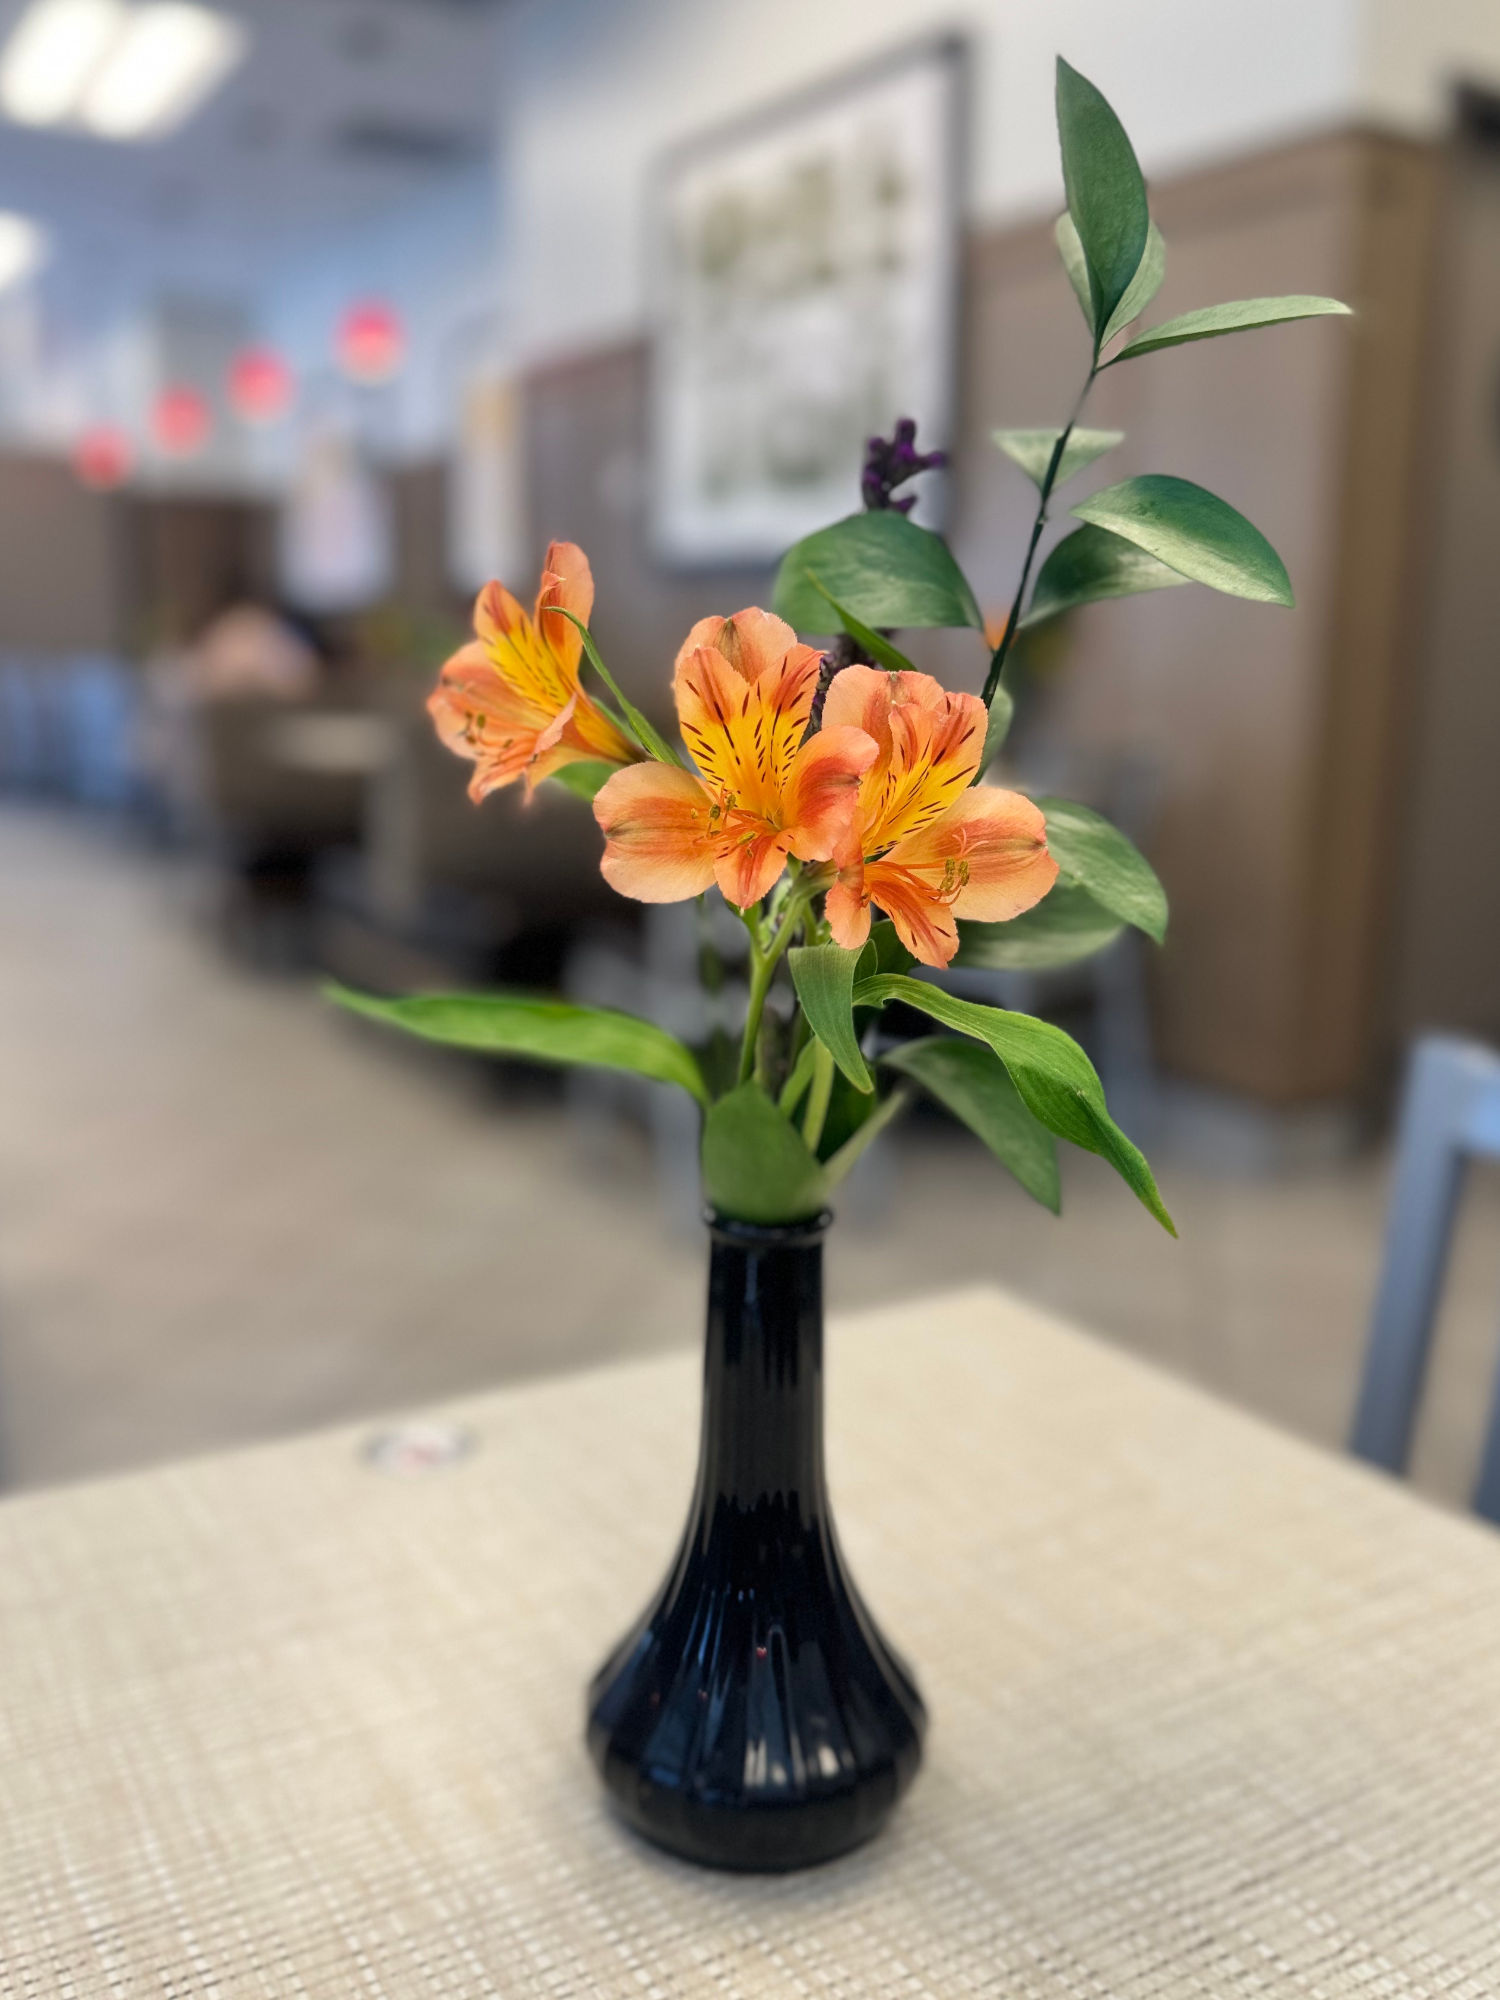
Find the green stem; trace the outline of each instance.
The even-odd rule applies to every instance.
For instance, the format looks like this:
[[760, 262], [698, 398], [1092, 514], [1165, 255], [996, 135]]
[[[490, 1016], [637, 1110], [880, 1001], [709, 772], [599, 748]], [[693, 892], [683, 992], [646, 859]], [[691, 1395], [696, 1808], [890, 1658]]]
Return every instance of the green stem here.
[[987, 710], [998, 687], [1004, 665], [1018, 630], [1025, 596], [1040, 539], [1048, 518], [1047, 509], [1066, 447], [1099, 370], [1097, 347], [1089, 372], [1069, 418], [1054, 446], [1040, 490], [1039, 502], [1015, 595], [1000, 639], [992, 655], [982, 697]]
[[[778, 1110], [790, 1120], [812, 1079], [817, 1044], [810, 1041], [804, 1044], [798, 1053], [778, 1100]], [[799, 1016], [799, 1026], [804, 1017]]]
[[813, 1071], [803, 1129], [803, 1137], [809, 1151], [815, 1155], [821, 1140], [831, 1096], [834, 1074], [834, 1061], [828, 1049], [819, 1041], [814, 1046]]
[[753, 1075], [764, 1082], [759, 1049], [760, 1033], [766, 999], [778, 964], [796, 932], [806, 908], [808, 891], [800, 888], [791, 892], [782, 908], [779, 921], [768, 943], [762, 944], [759, 920], [749, 910], [740, 913], [750, 939], [750, 990], [737, 1081], [742, 1084]]

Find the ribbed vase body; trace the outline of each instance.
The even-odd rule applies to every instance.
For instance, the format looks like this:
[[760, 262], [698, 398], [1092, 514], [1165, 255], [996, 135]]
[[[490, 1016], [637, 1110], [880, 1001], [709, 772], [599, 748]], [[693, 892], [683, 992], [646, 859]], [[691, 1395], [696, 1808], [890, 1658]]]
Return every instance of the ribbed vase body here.
[[828, 1502], [823, 1453], [822, 1220], [778, 1229], [713, 1221], [699, 1471], [687, 1529], [664, 1589], [596, 1676], [589, 1695], [588, 1745], [619, 1811], [645, 1836], [689, 1860], [726, 1868], [782, 1871], [828, 1860], [876, 1833], [916, 1773], [926, 1715], [913, 1681], [864, 1608], [843, 1564]]

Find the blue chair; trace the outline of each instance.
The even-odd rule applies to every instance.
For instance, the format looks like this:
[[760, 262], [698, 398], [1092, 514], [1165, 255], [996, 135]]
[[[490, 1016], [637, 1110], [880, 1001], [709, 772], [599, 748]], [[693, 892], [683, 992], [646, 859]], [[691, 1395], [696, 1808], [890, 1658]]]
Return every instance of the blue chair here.
[[[1500, 1055], [1477, 1043], [1436, 1034], [1419, 1040], [1412, 1055], [1400, 1119], [1395, 1173], [1382, 1270], [1351, 1443], [1354, 1453], [1396, 1473], [1408, 1462], [1465, 1166], [1474, 1156], [1500, 1159]], [[1500, 1387], [1497, 1383], [1474, 1502], [1477, 1513], [1500, 1523]]]

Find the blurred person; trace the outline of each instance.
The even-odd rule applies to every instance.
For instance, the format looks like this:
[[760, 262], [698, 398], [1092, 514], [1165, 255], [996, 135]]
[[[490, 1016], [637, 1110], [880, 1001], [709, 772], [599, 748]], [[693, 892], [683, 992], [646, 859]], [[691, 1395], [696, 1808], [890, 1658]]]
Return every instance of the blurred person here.
[[323, 657], [300, 619], [247, 597], [219, 611], [194, 641], [184, 645], [162, 644], [152, 649], [144, 663], [138, 763], [153, 797], [162, 831], [170, 838], [183, 841], [201, 830], [204, 819], [204, 770], [200, 711], [209, 704], [248, 699], [293, 703], [309, 701], [318, 693], [323, 676]]

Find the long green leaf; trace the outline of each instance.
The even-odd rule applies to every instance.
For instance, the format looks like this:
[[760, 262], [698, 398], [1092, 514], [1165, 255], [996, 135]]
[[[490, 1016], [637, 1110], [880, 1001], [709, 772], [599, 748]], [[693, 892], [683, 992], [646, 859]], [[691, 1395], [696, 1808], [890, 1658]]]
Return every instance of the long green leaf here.
[[821, 633], [839, 629], [829, 618], [830, 598], [870, 628], [983, 627], [983, 616], [970, 587], [943, 539], [892, 508], [858, 513], [798, 541], [782, 560], [775, 585], [774, 610], [801, 632]]
[[572, 623], [580, 634], [587, 657], [617, 702], [629, 732], [639, 747], [655, 760], [681, 767], [684, 761], [678, 752], [663, 738], [650, 721], [624, 694], [605, 665], [595, 645], [587, 625], [573, 613], [560, 606], [554, 606], [554, 610]]
[[847, 1078], [861, 1091], [873, 1091], [874, 1083], [858, 1046], [854, 1028], [851, 995], [861, 952], [830, 943], [791, 949], [788, 956], [793, 983], [809, 1025]]
[[856, 985], [855, 1005], [900, 1001], [991, 1047], [1003, 1062], [1028, 1109], [1053, 1133], [1108, 1160], [1162, 1226], [1177, 1234], [1144, 1157], [1109, 1116], [1099, 1078], [1083, 1049], [1060, 1029], [1036, 1018], [960, 999], [925, 981], [902, 975], [882, 975]]
[[705, 1195], [714, 1211], [725, 1218], [763, 1224], [801, 1221], [817, 1213], [826, 1205], [827, 1183], [823, 1170], [798, 1133], [759, 1085], [751, 1080], [711, 1105], [704, 1120], [701, 1159]]
[[[1055, 429], [1002, 429], [992, 432], [993, 440], [1040, 490], [1042, 486], [1061, 432]], [[1064, 448], [1053, 484], [1059, 486], [1122, 442], [1125, 434], [1117, 431], [1096, 430], [1074, 427]]]
[[881, 1063], [911, 1077], [962, 1121], [1040, 1204], [1058, 1214], [1061, 1203], [1056, 1145], [1051, 1135], [1026, 1106], [999, 1057], [990, 1048], [970, 1040], [945, 1035], [905, 1043], [881, 1056]]
[[1112, 945], [1125, 929], [1124, 921], [1108, 910], [1083, 887], [1060, 877], [1043, 900], [1016, 918], [996, 923], [959, 922], [960, 947], [954, 965], [996, 970], [1051, 970], [1079, 962]]
[[1149, 225], [1145, 250], [1135, 275], [1104, 330], [1101, 345], [1107, 344], [1142, 313], [1156, 295], [1165, 277], [1166, 261], [1166, 246], [1158, 226], [1152, 221]]
[[1134, 336], [1106, 365], [1198, 340], [1320, 316], [1350, 314], [1351, 308], [1337, 299], [1315, 295], [1286, 295], [1229, 302], [1184, 313]]
[[1150, 222], [1145, 186], [1132, 146], [1116, 114], [1097, 88], [1061, 58], [1057, 59], [1056, 106], [1067, 206], [1082, 247], [1088, 276], [1093, 330], [1100, 339], [1143, 262]]
[[611, 1068], [682, 1086], [701, 1104], [708, 1104], [708, 1093], [696, 1058], [686, 1046], [657, 1025], [627, 1014], [523, 994], [427, 995], [386, 1001], [330, 983], [326, 996], [345, 1008], [429, 1041], [478, 1052], [555, 1064]]
[[845, 634], [857, 643], [869, 658], [892, 672], [913, 671], [913, 663], [881, 633], [866, 625], [823, 588], [821, 582], [809, 572], [809, 579], [827, 600], [829, 606], [835, 613]]
[[1094, 602], [1186, 584], [1189, 579], [1134, 544], [1100, 528], [1082, 525], [1055, 544], [1041, 567], [1021, 629], [1028, 630], [1056, 616]]
[[1158, 945], [1164, 942], [1168, 919], [1167, 897], [1153, 869], [1132, 843], [1104, 817], [1082, 805], [1059, 798], [1045, 797], [1035, 800], [1046, 821], [1048, 847], [1064, 876], [1087, 890], [1106, 911], [1148, 934]]
[[1129, 541], [1186, 577], [1230, 595], [1288, 606], [1295, 603], [1290, 582], [1280, 557], [1259, 530], [1227, 502], [1192, 482], [1166, 475], [1143, 475], [1102, 490], [1072, 508], [1073, 515]]

